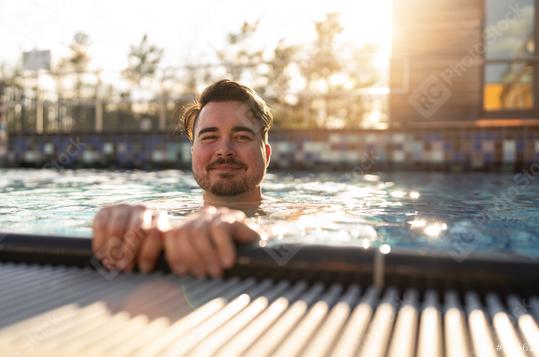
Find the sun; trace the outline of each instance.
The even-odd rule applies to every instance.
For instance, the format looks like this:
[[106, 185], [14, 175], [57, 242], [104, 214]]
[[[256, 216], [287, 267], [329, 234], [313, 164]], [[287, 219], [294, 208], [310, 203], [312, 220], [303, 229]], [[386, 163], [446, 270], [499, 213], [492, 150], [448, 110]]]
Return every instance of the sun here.
[[389, 0], [383, 0], [374, 2], [350, 1], [343, 3], [343, 8], [339, 15], [344, 29], [342, 35], [357, 45], [368, 44], [372, 44], [376, 46], [380, 52], [388, 56], [391, 48], [392, 26], [392, 2]]
[[339, 20], [344, 30], [339, 35], [339, 40], [343, 48], [361, 48], [365, 46], [372, 48], [372, 52], [365, 53], [374, 69], [381, 74], [381, 77], [386, 78], [389, 71], [389, 66], [391, 53], [392, 31], [392, 0], [383, 0], [375, 2], [367, 3], [360, 1], [335, 1], [331, 7], [327, 7], [325, 11], [335, 12], [339, 14]]

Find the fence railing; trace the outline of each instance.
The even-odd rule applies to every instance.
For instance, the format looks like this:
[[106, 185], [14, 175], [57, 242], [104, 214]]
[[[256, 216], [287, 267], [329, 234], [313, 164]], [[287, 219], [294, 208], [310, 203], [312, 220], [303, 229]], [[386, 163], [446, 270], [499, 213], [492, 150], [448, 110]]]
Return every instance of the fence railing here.
[[86, 132], [107, 133], [133, 131], [158, 131], [174, 130], [177, 124], [179, 103], [174, 100], [163, 100], [143, 102], [110, 102], [102, 99], [44, 101], [34, 98], [21, 97], [16, 100], [5, 100], [3, 108], [6, 130], [10, 133], [19, 134], [44, 134], [78, 132]]
[[[112, 133], [133, 132], [174, 131], [177, 127], [181, 107], [192, 100], [192, 96], [174, 97], [158, 97], [152, 100], [138, 101], [127, 99], [94, 98], [77, 100], [71, 99], [45, 100], [33, 95], [29, 96], [21, 92], [16, 95], [6, 94], [0, 98], [0, 104], [3, 103], [2, 111], [8, 133], [19, 134], [49, 134], [79, 132]], [[327, 128], [339, 128], [346, 127], [353, 128], [382, 129], [388, 126], [387, 109], [387, 92], [380, 92], [370, 89], [363, 92], [343, 93], [332, 96], [315, 96], [303, 94], [296, 104], [284, 104], [270, 97], [268, 102], [274, 114], [276, 127]]]

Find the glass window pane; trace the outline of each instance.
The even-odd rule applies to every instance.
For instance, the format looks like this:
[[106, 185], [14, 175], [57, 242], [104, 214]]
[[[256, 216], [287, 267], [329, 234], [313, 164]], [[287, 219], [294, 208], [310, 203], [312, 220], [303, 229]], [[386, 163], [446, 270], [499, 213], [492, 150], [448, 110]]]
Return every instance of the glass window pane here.
[[525, 58], [533, 56], [535, 44], [534, 37], [534, 0], [486, 0], [486, 7], [485, 37], [486, 45], [486, 59], [490, 60], [495, 59], [502, 59]]
[[533, 99], [534, 95], [533, 90], [533, 65], [525, 62], [509, 62], [505, 63], [487, 64], [485, 67], [485, 84], [483, 97], [484, 99], [484, 109], [488, 111], [497, 110], [528, 110], [533, 108]]

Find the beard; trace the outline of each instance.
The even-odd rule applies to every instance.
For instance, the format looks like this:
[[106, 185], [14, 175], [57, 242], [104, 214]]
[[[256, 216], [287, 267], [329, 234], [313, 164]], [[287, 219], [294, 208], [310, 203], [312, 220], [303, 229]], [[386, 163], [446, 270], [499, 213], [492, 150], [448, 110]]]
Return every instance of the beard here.
[[225, 197], [236, 196], [252, 190], [256, 187], [260, 180], [258, 177], [249, 177], [245, 175], [237, 175], [225, 173], [217, 174], [218, 177], [214, 183], [211, 183], [210, 178], [210, 173], [213, 166], [220, 164], [236, 164], [239, 166], [244, 166], [243, 164], [228, 160], [218, 160], [210, 165], [209, 166], [202, 175], [197, 174], [193, 169], [193, 174], [196, 181], [201, 188], [217, 196], [227, 196]]
[[219, 181], [209, 186], [207, 190], [213, 194], [217, 196], [236, 196], [244, 193], [249, 191], [250, 186], [246, 177], [235, 179], [222, 177]]

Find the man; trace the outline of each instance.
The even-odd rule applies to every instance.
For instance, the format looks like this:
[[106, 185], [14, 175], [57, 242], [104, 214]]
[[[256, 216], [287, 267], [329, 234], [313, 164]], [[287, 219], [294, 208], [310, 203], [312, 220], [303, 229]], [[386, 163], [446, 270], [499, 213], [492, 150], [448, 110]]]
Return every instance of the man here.
[[272, 116], [266, 104], [252, 89], [230, 80], [221, 80], [205, 89], [198, 100], [186, 109], [181, 119], [181, 126], [191, 142], [192, 164], [193, 175], [203, 191], [204, 208], [199, 212], [188, 217], [180, 226], [170, 228], [165, 216], [144, 206], [116, 205], [103, 208], [96, 214], [93, 224], [93, 252], [107, 267], [131, 271], [136, 263], [141, 271], [147, 272], [153, 269], [160, 252], [164, 249], [166, 259], [173, 272], [180, 275], [191, 274], [200, 277], [207, 275], [218, 278], [224, 269], [233, 266], [235, 259], [234, 242], [249, 242], [259, 238], [258, 233], [249, 227], [244, 211], [258, 206], [261, 202], [261, 184], [270, 161], [271, 148], [268, 142], [268, 131], [272, 123]]

